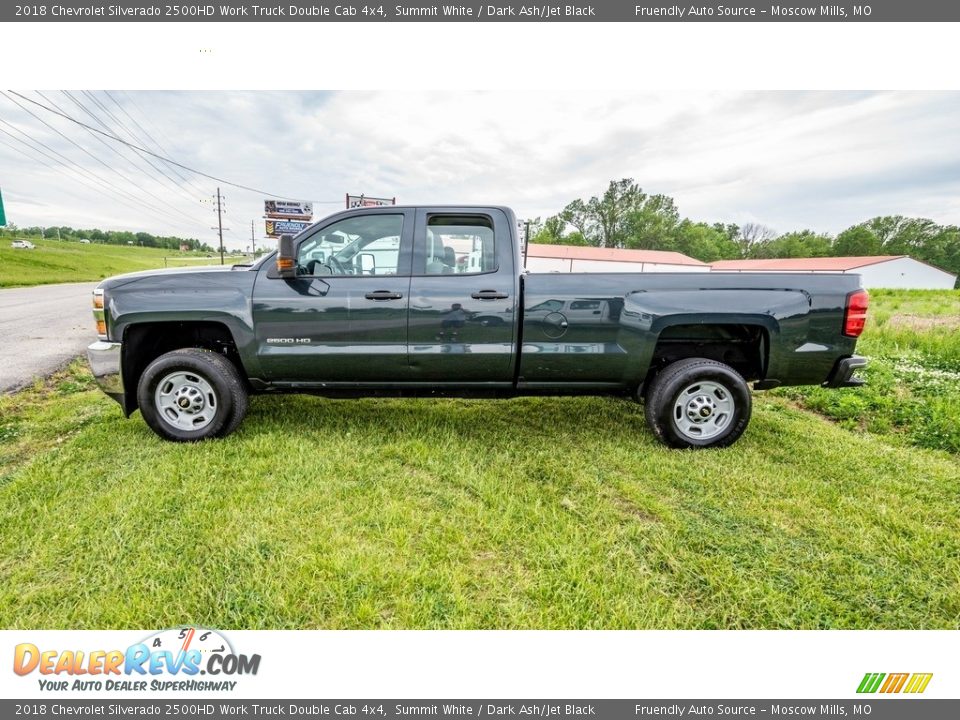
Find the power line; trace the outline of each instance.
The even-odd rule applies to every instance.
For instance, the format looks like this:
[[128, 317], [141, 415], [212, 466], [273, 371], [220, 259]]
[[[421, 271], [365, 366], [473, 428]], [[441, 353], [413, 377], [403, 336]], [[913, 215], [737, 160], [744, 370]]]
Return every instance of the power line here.
[[[36, 157], [0, 137], [0, 145], [4, 145], [8, 148], [23, 156], [34, 163], [38, 163], [56, 172], [62, 172], [57, 166], [40, 157]], [[72, 177], [71, 179], [88, 189], [99, 194], [99, 190], [83, 182], [76, 178]], [[0, 128], [0, 132], [19, 142], [24, 142], [2, 128]], [[84, 201], [88, 199], [74, 192], [67, 191], [74, 197]], [[135, 206], [127, 204], [136, 211]]]
[[[94, 128], [68, 115], [14, 91], [7, 90], [12, 94], [45, 110], [61, 117], [71, 122], [84, 127], [130, 147], [188, 171], [226, 185], [276, 199], [290, 199], [290, 195], [279, 195], [260, 189], [227, 180], [190, 167], [146, 149], [123, 139], [111, 133]], [[341, 204], [341, 200], [334, 201], [311, 201], [317, 204]]]
[[[74, 104], [94, 121], [102, 127], [108, 133], [113, 133], [112, 129], [107, 125], [94, 113], [89, 109], [79, 100], [74, 97], [69, 91], [61, 90], [60, 92], [70, 99]], [[133, 161], [128, 158], [110, 145], [106, 141], [94, 134], [101, 143], [112, 149], [117, 154], [133, 164]], [[192, 185], [203, 195], [207, 195], [207, 189], [200, 187], [192, 180], [187, 180], [188, 183]], [[133, 156], [142, 162], [147, 162], [145, 158], [140, 154], [133, 152]], [[85, 95], [90, 96], [90, 92], [82, 91]], [[65, 111], [54, 104], [54, 105], [66, 115]], [[190, 197], [190, 201], [196, 201], [196, 198]], [[179, 191], [183, 192], [182, 188], [177, 187]], [[93, 133], [88, 127], [87, 132]], [[142, 171], [142, 167], [137, 169]]]
[[[153, 179], [148, 172], [138, 165], [129, 157], [98, 135], [85, 128], [85, 130], [88, 134], [113, 153], [125, 161], [138, 172], [144, 174]], [[80, 108], [89, 113], [86, 107], [72, 96], [68, 91], [59, 91]], [[49, 103], [59, 110], [63, 111], [62, 107], [49, 98], [42, 91], [36, 91], [38, 95], [44, 98]], [[134, 157], [142, 160], [141, 156], [135, 154]], [[190, 198], [192, 201], [196, 198]]]
[[[142, 141], [134, 135], [125, 124], [116, 117], [105, 105], [100, 102], [92, 92], [87, 91], [83, 91], [90, 99], [132, 139], [136, 142]], [[154, 170], [159, 173], [165, 178], [180, 192], [184, 194], [191, 200], [195, 200], [180, 185], [163, 167], [159, 167], [148, 158], [142, 157], [142, 154], [137, 153], [140, 158], [145, 162]], [[107, 128], [109, 132], [113, 132], [113, 128]]]
[[[73, 173], [77, 173], [77, 170], [36, 148], [0, 127], [0, 132], [27, 146], [30, 150], [53, 160], [63, 166], [69, 171]], [[102, 194], [103, 191], [89, 184], [80, 177], [75, 177], [72, 175], [67, 175], [70, 179], [88, 189], [98, 194]], [[140, 213], [144, 211], [123, 199], [125, 198], [120, 197], [116, 201]], [[56, 171], [57, 167], [40, 159], [40, 163]], [[31, 156], [8, 143], [4, 143], [9, 147], [24, 155]], [[153, 215], [162, 222], [169, 222], [169, 220], [162, 218], [154, 213], [148, 213]], [[35, 163], [38, 158], [31, 158]], [[176, 223], [184, 227], [181, 223]]]
[[[95, 122], [101, 126], [108, 134], [112, 134], [112, 129], [107, 125], [94, 113], [88, 108], [69, 91], [65, 90], [59, 91], [71, 100], [75, 105]], [[101, 143], [112, 150], [116, 154], [124, 159], [140, 172], [145, 172], [142, 168], [138, 166], [128, 157], [101, 138], [95, 132], [95, 130], [83, 125], [86, 130]], [[142, 162], [146, 162], [145, 157], [133, 151], [133, 157]], [[206, 190], [200, 187], [199, 190], [202, 194], [206, 194]], [[54, 104], [65, 116], [66, 112]], [[196, 198], [187, 196], [189, 200], [196, 201]], [[80, 91], [88, 96], [91, 94], [86, 91]], [[206, 223], [204, 220], [201, 225], [206, 227]], [[183, 192], [181, 188], [177, 187], [179, 191]], [[106, 133], [98, 133], [103, 136]], [[190, 182], [196, 187], [196, 183]]]
[[[157, 142], [153, 137], [127, 110], [108, 90], [102, 90], [105, 94], [117, 107], [140, 131], [160, 152], [164, 152], [163, 148]], [[189, 180], [174, 167], [170, 166], [173, 173], [185, 183], [189, 183]], [[128, 130], [128, 134], [137, 139], [142, 141], [142, 138]]]
[[[143, 120], [143, 124], [149, 126], [168, 143], [172, 145], [174, 143], [170, 139], [161, 126], [154, 124], [149, 114], [144, 111], [136, 101], [134, 97], [125, 91], [122, 90], [118, 92], [123, 95], [132, 107], [134, 107]], [[169, 156], [173, 154], [167, 147], [148, 132], [147, 136], [152, 140], [154, 145], [162, 155]], [[184, 178], [187, 183], [192, 186], [202, 194], [207, 195], [209, 190], [201, 186], [193, 177], [188, 175]], [[131, 114], [126, 114], [132, 118]], [[138, 127], [142, 127], [138, 122]], [[143, 132], [147, 132], [145, 127]]]
[[[108, 165], [102, 160], [59, 130], [51, 125], [28, 109], [24, 107], [4, 93], [0, 92], [5, 97], [33, 117], [87, 155], [102, 165], [108, 170], [117, 174], [126, 182], [133, 184], [131, 180], [114, 168]], [[147, 208], [163, 213], [166, 213], [161, 209], [123, 189], [108, 180], [104, 180], [90, 170], [83, 169], [86, 173], [105, 184]], [[167, 203], [178, 214], [191, 222], [201, 222], [196, 219], [192, 219], [182, 213], [175, 207]], [[166, 202], [145, 190], [143, 190], [161, 202]], [[56, 153], [68, 160], [66, 156]], [[76, 165], [74, 161], [69, 161]]]
[[[17, 152], [33, 162], [38, 162], [37, 158], [33, 157], [28, 153], [5, 140], [0, 137], [0, 143]], [[38, 160], [43, 165], [56, 171], [57, 167], [44, 160]], [[2, 132], [15, 140], [19, 140], [17, 138], [7, 131], [1, 128], [0, 127], [0, 132]]]
[[[0, 118], [1, 122], [27, 139], [25, 141], [0, 127], [0, 130], [35, 153], [39, 153], [79, 177], [70, 176], [73, 180], [102, 195], [104, 191], [111, 193], [123, 204], [139, 212], [144, 211], [129, 202], [131, 199], [146, 208], [149, 213], [163, 222], [171, 222], [182, 227], [188, 227], [182, 221], [159, 209], [119, 189], [114, 183], [103, 179], [95, 173], [85, 168], [40, 140], [32, 137], [22, 130], [4, 119]], [[100, 185], [102, 189], [94, 188], [86, 182], [86, 177]], [[39, 149], [33, 145], [38, 145], [50, 153]], [[192, 222], [189, 227], [193, 228]]]
[[[160, 197], [146, 188], [141, 186], [140, 190], [184, 217], [203, 225], [204, 221], [194, 216], [188, 215], [176, 206]], [[145, 175], [152, 180], [151, 176], [126, 156], [121, 153], [98, 136], [87, 131], [94, 138], [112, 152], [128, 162], [136, 171]], [[136, 183], [117, 169], [101, 161], [99, 162], [130, 184], [136, 186]], [[56, 107], [58, 106], [41, 92], [37, 91], [38, 94]], [[190, 201], [194, 199], [187, 196]]]

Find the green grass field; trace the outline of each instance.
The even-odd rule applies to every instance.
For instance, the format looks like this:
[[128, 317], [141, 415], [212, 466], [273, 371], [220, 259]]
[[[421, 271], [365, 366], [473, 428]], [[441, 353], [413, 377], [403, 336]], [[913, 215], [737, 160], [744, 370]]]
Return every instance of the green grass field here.
[[[167, 267], [177, 267], [220, 263], [219, 255], [209, 259], [204, 253], [187, 252], [183, 253], [167, 249], [132, 246], [91, 244], [51, 240], [31, 240], [37, 247], [32, 250], [10, 248], [10, 238], [0, 240], [0, 288], [71, 282], [94, 281], [122, 273]], [[232, 262], [241, 262], [235, 258]]]
[[[868, 404], [863, 418], [834, 421], [813, 410], [819, 394], [757, 394], [753, 422], [733, 448], [701, 452], [672, 451], [656, 444], [644, 425], [641, 406], [615, 399], [421, 400], [336, 401], [305, 397], [257, 397], [241, 430], [225, 440], [189, 446], [163, 443], [138, 418], [124, 421], [117, 406], [95, 390], [79, 362], [57, 378], [0, 401], [0, 628], [128, 628], [192, 623], [226, 628], [960, 628], [960, 455], [916, 442], [913, 415], [899, 425], [881, 423], [885, 411]], [[939, 329], [957, 293], [919, 295], [875, 294], [875, 311], [862, 348], [888, 357], [937, 358], [951, 339]], [[873, 398], [874, 390], [842, 390], [830, 396]], [[909, 398], [922, 398], [923, 385], [902, 388]]]
[[839, 393], [819, 388], [786, 388], [776, 393], [800, 400], [804, 405], [840, 422], [842, 426], [855, 432], [868, 431], [893, 440], [917, 446], [960, 453], [960, 291], [877, 291], [872, 292], [867, 330], [858, 345], [858, 352], [870, 357], [870, 366], [863, 374], [869, 384], [856, 392]]

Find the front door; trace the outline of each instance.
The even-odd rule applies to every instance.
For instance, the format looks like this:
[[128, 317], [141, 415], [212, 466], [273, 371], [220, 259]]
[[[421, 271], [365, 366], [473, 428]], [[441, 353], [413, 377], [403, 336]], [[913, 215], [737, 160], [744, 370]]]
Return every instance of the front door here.
[[512, 385], [516, 344], [518, 305], [517, 291], [518, 279], [514, 247], [507, 216], [500, 209], [478, 210], [474, 208], [446, 208], [435, 210], [418, 209], [414, 241], [413, 272], [410, 289], [409, 336], [411, 380], [461, 384], [471, 383]]
[[264, 373], [268, 381], [313, 384], [346, 382], [387, 383], [408, 381], [407, 316], [414, 214], [412, 210], [367, 210], [337, 215], [329, 224], [310, 230], [297, 242], [297, 277], [289, 280], [277, 277], [271, 262], [260, 273], [255, 286], [253, 310], [259, 356]]

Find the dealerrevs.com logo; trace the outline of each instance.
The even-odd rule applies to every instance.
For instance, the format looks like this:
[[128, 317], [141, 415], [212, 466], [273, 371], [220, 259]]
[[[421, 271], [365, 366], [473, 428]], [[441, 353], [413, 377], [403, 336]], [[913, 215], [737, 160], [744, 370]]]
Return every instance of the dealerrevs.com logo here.
[[178, 627], [157, 633], [122, 650], [106, 650], [46, 649], [31, 643], [21, 643], [15, 646], [13, 669], [17, 675], [26, 677], [36, 674], [40, 689], [47, 691], [116, 691], [120, 692], [161, 691], [233, 691], [237, 684], [236, 676], [257, 675], [262, 656], [237, 653], [224, 635], [218, 631], [194, 627]]

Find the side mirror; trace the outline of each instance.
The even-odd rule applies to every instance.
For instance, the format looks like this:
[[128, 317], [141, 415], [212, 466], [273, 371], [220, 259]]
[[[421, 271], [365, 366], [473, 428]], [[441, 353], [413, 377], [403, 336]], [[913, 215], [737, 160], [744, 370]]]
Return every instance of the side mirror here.
[[371, 253], [360, 253], [358, 256], [360, 270], [362, 275], [374, 275], [376, 269], [375, 256]]
[[277, 274], [282, 278], [294, 278], [296, 275], [296, 259], [294, 253], [294, 249], [293, 236], [289, 234], [282, 234], [279, 240], [279, 249], [276, 264]]

